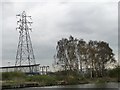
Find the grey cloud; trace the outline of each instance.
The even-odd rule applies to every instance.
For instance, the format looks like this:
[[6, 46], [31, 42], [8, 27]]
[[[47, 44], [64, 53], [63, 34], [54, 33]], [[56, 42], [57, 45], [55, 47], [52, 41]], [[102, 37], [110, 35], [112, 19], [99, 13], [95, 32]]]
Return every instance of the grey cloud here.
[[36, 59], [40, 59], [38, 58], [42, 59], [46, 59], [53, 58], [53, 56], [55, 52], [54, 51], [54, 47], [49, 45], [50, 44], [44, 45], [37, 44], [39, 45], [34, 45], [34, 47], [33, 47], [35, 51], [34, 50], [36, 58]]
[[36, 3], [31, 3], [25, 2], [27, 3], [23, 3], [19, 4], [20, 3], [5, 4], [3, 10], [4, 8], [4, 14], [3, 12], [4, 18], [2, 19], [3, 21], [3, 39], [1, 40], [5, 40], [2, 42], [3, 48], [3, 61], [7, 61], [9, 59], [13, 62], [14, 62], [15, 58], [18, 41], [18, 37], [19, 35], [18, 31], [15, 30], [16, 26], [16, 19], [15, 15], [19, 13], [22, 13], [23, 9], [27, 11], [28, 15], [32, 15], [33, 21], [33, 32], [30, 33], [32, 41], [35, 57], [37, 62], [43, 65], [43, 64], [50, 65], [53, 63], [53, 56], [56, 52], [55, 53], [56, 42], [62, 38], [68, 38], [70, 34], [77, 38], [82, 38], [86, 40], [103, 40], [110, 43], [111, 46], [115, 51], [117, 46], [117, 40], [116, 42], [117, 36], [117, 24], [116, 20], [117, 20], [116, 4], [102, 3], [103, 4], [95, 3], [80, 3], [60, 2], [52, 3], [52, 4], [48, 2]]
[[[67, 17], [64, 17], [62, 21], [58, 23], [58, 28], [59, 26], [60, 30], [62, 30], [66, 32], [67, 31], [72, 33], [73, 32], [79, 32], [83, 34], [84, 32], [84, 34], [88, 34], [97, 33], [97, 30], [99, 33], [99, 29], [103, 29], [101, 31], [105, 32], [106, 30], [104, 29], [111, 29], [109, 28], [105, 28], [110, 25], [105, 25], [112, 22], [109, 22], [110, 21], [105, 19], [111, 16], [107, 15], [107, 16], [108, 17], [104, 16], [110, 12], [107, 13], [104, 9], [104, 4], [102, 5], [97, 3], [97, 6], [96, 3], [84, 3], [82, 6], [81, 3], [77, 4], [79, 3], [74, 3], [74, 5], [71, 5], [69, 12], [66, 16]], [[113, 27], [116, 23], [114, 21], [111, 21], [115, 23], [114, 24]], [[109, 8], [108, 6], [107, 8]]]

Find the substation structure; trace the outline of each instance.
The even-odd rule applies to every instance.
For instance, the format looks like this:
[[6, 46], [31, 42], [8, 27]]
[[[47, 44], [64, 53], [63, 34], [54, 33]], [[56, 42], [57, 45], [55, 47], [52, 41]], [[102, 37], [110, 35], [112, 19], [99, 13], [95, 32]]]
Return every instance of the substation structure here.
[[[49, 66], [40, 66], [40, 64], [36, 64], [34, 65], [28, 65], [16, 66], [12, 66], [0, 67], [1, 72], [22, 72], [26, 74], [32, 74], [32, 75], [36, 74], [43, 75], [47, 75], [48, 73]], [[33, 69], [32, 70], [32, 72], [29, 72], [29, 68]], [[34, 71], [35, 70], [37, 71]]]

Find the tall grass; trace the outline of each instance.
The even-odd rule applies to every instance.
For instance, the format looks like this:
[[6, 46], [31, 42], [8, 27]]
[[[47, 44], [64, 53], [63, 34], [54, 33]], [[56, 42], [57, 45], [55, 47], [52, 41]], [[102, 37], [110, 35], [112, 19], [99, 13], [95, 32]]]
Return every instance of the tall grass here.
[[20, 72], [3, 72], [2, 75], [2, 80], [11, 80], [20, 79], [24, 79], [26, 75], [24, 73]]
[[42, 85], [52, 85], [56, 84], [56, 80], [55, 77], [46, 75], [35, 75], [31, 76], [27, 76], [26, 78], [26, 81], [34, 82], [38, 82]]

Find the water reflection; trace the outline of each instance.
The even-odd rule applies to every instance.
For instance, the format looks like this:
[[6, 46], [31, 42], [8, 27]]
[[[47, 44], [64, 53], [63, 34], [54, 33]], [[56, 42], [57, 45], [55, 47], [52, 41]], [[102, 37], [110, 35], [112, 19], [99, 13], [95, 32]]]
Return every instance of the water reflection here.
[[58, 86], [54, 86], [42, 87], [38, 87], [26, 88], [22, 89], [24, 88], [20, 89], [9, 89], [12, 90], [51, 90], [49, 89], [54, 90], [81, 90], [79, 89], [84, 90], [118, 90], [118, 89], [120, 85], [120, 82], [119, 84], [117, 83], [105, 83], [101, 84], [84, 84], [76, 85], [72, 85]]
[[88, 84], [74, 85], [70, 85], [60, 86], [56, 86], [44, 87], [45, 88], [118, 88], [120, 86], [120, 82], [118, 85], [118, 83], [114, 83], [110, 82], [112, 83], [107, 83], [99, 84], [101, 83], [97, 84]]

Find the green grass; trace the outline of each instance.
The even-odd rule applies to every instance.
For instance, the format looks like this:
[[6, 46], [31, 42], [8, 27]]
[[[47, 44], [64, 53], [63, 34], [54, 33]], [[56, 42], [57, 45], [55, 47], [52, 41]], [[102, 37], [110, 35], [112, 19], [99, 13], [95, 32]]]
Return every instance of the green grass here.
[[6, 85], [11, 85], [20, 84], [28, 82], [34, 83], [32, 82], [40, 83], [38, 84], [44, 86], [49, 85], [53, 85], [57, 84], [57, 80], [55, 76], [43, 75], [32, 75], [30, 76], [25, 74], [21, 72], [3, 72], [2, 75], [2, 79], [3, 83], [1, 84]]
[[6, 72], [0, 73], [1, 76], [2, 74], [2, 78], [1, 77], [0, 79], [2, 79], [2, 82], [3, 80], [2, 84], [5, 85], [14, 85], [18, 84], [16, 85], [27, 83], [36, 83], [40, 85], [38, 86], [46, 86], [59, 85], [62, 81], [63, 86], [65, 84], [77, 84], [92, 83], [100, 83], [111, 82], [115, 82], [119, 81], [118, 78], [118, 74], [116, 76], [116, 72], [117, 73], [120, 73], [120, 68], [116, 68], [108, 71], [108, 76], [104, 77], [99, 77], [91, 78], [86, 76], [82, 77], [84, 76], [77, 74], [74, 73], [76, 72], [72, 72], [68, 71], [68, 73], [63, 71], [64, 72], [56, 72], [55, 74], [51, 75], [31, 75], [31, 76], [24, 74], [26, 73], [18, 72]]
[[56, 84], [56, 80], [55, 77], [46, 75], [36, 75], [32, 76], [27, 76], [25, 79], [25, 81], [34, 82], [38, 82], [42, 85], [52, 85]]
[[3, 72], [2, 74], [2, 78], [3, 82], [5, 80], [14, 80], [19, 79], [20, 80], [24, 79], [26, 75], [24, 73], [20, 72]]

